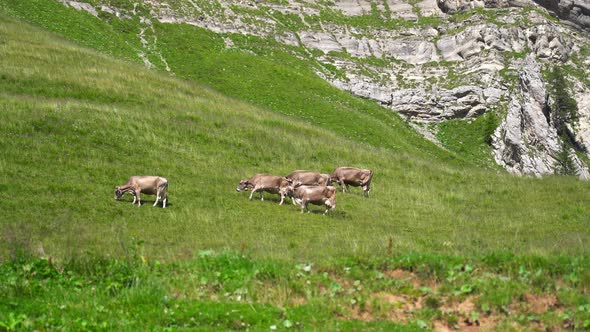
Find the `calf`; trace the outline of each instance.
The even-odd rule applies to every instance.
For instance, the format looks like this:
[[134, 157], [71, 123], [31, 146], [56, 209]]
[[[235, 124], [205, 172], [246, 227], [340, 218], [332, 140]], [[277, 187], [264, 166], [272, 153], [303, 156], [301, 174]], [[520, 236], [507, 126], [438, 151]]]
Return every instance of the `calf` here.
[[348, 191], [349, 185], [357, 187], [358, 186], [362, 187], [365, 196], [369, 197], [370, 187], [373, 175], [373, 170], [354, 168], [356, 167], [339, 167], [330, 175], [330, 179], [334, 182], [338, 183], [342, 188], [342, 192], [344, 192], [344, 185]]
[[261, 201], [264, 201], [263, 194], [264, 191], [280, 195], [281, 199], [279, 204], [282, 205], [284, 201], [284, 197], [292, 190], [291, 185], [292, 181], [284, 177], [265, 174], [257, 174], [249, 179], [241, 180], [235, 191], [241, 192], [242, 190], [247, 191], [248, 189], [252, 189], [249, 199], [252, 200], [253, 192], [260, 192]]
[[308, 204], [310, 203], [316, 205], [325, 205], [327, 210], [323, 213], [328, 214], [328, 211], [336, 208], [336, 203], [335, 199], [336, 193], [336, 188], [332, 186], [299, 186], [292, 190], [292, 195], [293, 201], [301, 206], [301, 213], [308, 209]]
[[140, 193], [152, 195], [156, 195], [156, 200], [153, 206], [156, 206], [159, 200], [163, 198], [163, 208], [166, 208], [168, 183], [167, 179], [157, 176], [131, 176], [126, 184], [115, 188], [115, 199], [119, 200], [124, 194], [128, 192], [132, 194], [134, 198], [132, 204], [134, 204], [137, 200], [139, 208], [141, 205]]

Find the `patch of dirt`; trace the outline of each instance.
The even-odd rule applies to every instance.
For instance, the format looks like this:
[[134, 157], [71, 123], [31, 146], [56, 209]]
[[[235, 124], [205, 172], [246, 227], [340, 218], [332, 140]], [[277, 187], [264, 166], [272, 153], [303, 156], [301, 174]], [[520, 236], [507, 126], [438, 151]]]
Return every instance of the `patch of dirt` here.
[[550, 309], [554, 309], [558, 307], [558, 300], [554, 294], [544, 294], [540, 295], [527, 293], [523, 295], [523, 299], [526, 303], [529, 311], [537, 315], [542, 314], [546, 312]]
[[474, 303], [475, 297], [469, 297], [464, 300], [464, 301], [459, 303], [457, 302], [450, 303], [446, 303], [440, 307], [440, 309], [443, 313], [446, 312], [453, 312], [458, 313], [462, 315], [469, 315], [469, 314], [473, 309], [474, 311], [476, 307]]
[[417, 288], [420, 287], [420, 282], [418, 278], [414, 273], [403, 270], [403, 269], [398, 268], [392, 271], [387, 271], [383, 272], [384, 274], [385, 275], [393, 279], [406, 281], [410, 282], [413, 286]]
[[347, 290], [353, 287], [353, 281], [347, 278], [336, 275], [330, 275], [330, 278], [335, 282], [342, 286], [344, 290]]
[[444, 323], [439, 321], [435, 321], [433, 325], [434, 325], [434, 331], [441, 332], [449, 332], [454, 331], [456, 330], [449, 327]]
[[412, 297], [404, 295], [398, 295], [387, 293], [381, 292], [370, 296], [373, 298], [379, 299], [385, 302], [393, 305], [403, 311], [419, 310], [423, 308], [424, 299], [421, 297], [412, 298]]
[[446, 322], [438, 321], [434, 321], [434, 331], [440, 332], [459, 331], [473, 332], [494, 331], [500, 320], [500, 317], [494, 316], [490, 316], [488, 317], [480, 317], [477, 322], [471, 322], [467, 319], [461, 319], [458, 323], [457, 328], [453, 327], [449, 327]]
[[419, 310], [423, 308], [423, 298], [419, 297], [413, 298], [413, 297], [401, 294], [400, 295], [382, 292], [372, 294], [362, 309], [358, 306], [352, 306], [350, 309], [350, 315], [342, 318], [347, 319], [355, 319], [365, 321], [372, 321], [376, 319], [381, 320], [387, 320], [405, 323], [409, 322], [412, 318], [414, 311]]
[[[501, 319], [501, 316], [494, 315], [488, 316], [478, 311], [475, 303], [476, 297], [471, 296], [460, 302], [446, 303], [439, 308], [443, 313], [456, 316], [458, 320], [457, 324], [460, 331], [493, 331]], [[455, 330], [447, 325], [446, 322], [436, 322], [434, 330], [443, 332]], [[471, 314], [472, 312], [477, 312], [473, 317]]]
[[351, 309], [352, 310], [351, 317], [345, 317], [345, 319], [349, 319], [351, 318], [357, 320], [364, 321], [366, 322], [373, 321], [373, 317], [370, 311], [366, 310], [361, 311], [361, 309], [357, 306], [356, 306]]
[[303, 297], [299, 296], [295, 296], [295, 297], [290, 298], [290, 303], [293, 305], [297, 306], [307, 304], [307, 300]]

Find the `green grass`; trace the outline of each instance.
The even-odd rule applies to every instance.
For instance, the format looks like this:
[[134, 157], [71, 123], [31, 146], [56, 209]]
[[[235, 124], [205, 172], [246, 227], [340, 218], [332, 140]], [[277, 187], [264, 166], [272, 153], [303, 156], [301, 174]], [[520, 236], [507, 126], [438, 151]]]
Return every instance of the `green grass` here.
[[0, 294], [5, 301], [0, 301], [0, 328], [20, 330], [103, 330], [174, 329], [266, 331], [270, 330], [413, 331], [438, 325], [462, 329], [478, 323], [484, 329], [504, 330], [507, 325], [518, 331], [567, 327], [581, 331], [590, 325], [590, 300], [582, 293], [587, 292], [590, 281], [589, 261], [563, 257], [546, 259], [499, 254], [469, 259], [452, 256], [411, 254], [391, 256], [387, 258], [342, 258], [328, 265], [304, 264], [290, 264], [280, 261], [252, 259], [242, 254], [224, 252], [202, 251], [193, 259], [171, 264], [148, 261], [141, 255], [141, 244], [135, 243], [130, 248], [129, 257], [123, 260], [82, 258], [60, 263], [44, 258], [22, 258], [0, 266]]
[[444, 122], [437, 126], [437, 137], [446, 148], [469, 160], [483, 168], [489, 167], [498, 170], [502, 168], [495, 163], [491, 154], [491, 137], [497, 127], [500, 123], [499, 115], [496, 115], [495, 111], [491, 111], [473, 120], [463, 120], [457, 119]]
[[[146, 255], [170, 261], [192, 256], [195, 250], [209, 248], [245, 249], [254, 256], [295, 260], [312, 258], [318, 261], [345, 254], [384, 253], [388, 237], [395, 251], [443, 252], [453, 254], [494, 252], [499, 249], [537, 255], [588, 254], [588, 199], [582, 193], [586, 185], [571, 178], [550, 177], [543, 179], [519, 178], [482, 170], [426, 143], [396, 118], [355, 98], [334, 94], [334, 100], [313, 100], [309, 94], [309, 103], [341, 105], [342, 116], [318, 114], [318, 121], [309, 121], [311, 109], [306, 114], [285, 116], [251, 106], [190, 82], [183, 81], [68, 44], [56, 37], [6, 18], [2, 28], [0, 87], [3, 118], [0, 129], [9, 140], [2, 140], [2, 211], [7, 211], [2, 225], [8, 246], [2, 248], [5, 257], [12, 245], [24, 242], [32, 251], [42, 246], [47, 253], [60, 258], [84, 251], [120, 256], [119, 237], [132, 236], [146, 241]], [[338, 213], [331, 219], [318, 214], [300, 215], [293, 206], [278, 206], [275, 199], [251, 202], [233, 190], [240, 180], [258, 172], [285, 174], [300, 168], [329, 172], [338, 165], [356, 165], [376, 170], [372, 199], [363, 199], [358, 192], [338, 196]], [[159, 174], [170, 179], [171, 209], [135, 208], [128, 202], [113, 202], [112, 189], [134, 174]], [[270, 60], [260, 59], [258, 71], [277, 69]], [[212, 78], [225, 79], [228, 87], [243, 87], [228, 77], [211, 74]], [[216, 66], [233, 65], [229, 59], [240, 61], [237, 53]], [[252, 99], [276, 98], [263, 94]], [[302, 73], [298, 81], [309, 79]]]

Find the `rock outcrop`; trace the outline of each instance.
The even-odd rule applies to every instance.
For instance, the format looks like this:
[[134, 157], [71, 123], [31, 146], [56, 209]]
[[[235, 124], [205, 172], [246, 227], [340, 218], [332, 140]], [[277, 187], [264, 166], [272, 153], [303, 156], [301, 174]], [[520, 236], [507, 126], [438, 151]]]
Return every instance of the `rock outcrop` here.
[[533, 2], [547, 9], [562, 20], [566, 20], [579, 29], [590, 31], [590, 3], [586, 0], [438, 0], [438, 6], [443, 12], [451, 14], [455, 13], [468, 11], [477, 8], [500, 8], [519, 7], [532, 6]]
[[576, 27], [590, 31], [590, 3], [586, 0], [535, 0], [535, 2], [553, 12], [560, 18], [568, 21], [575, 25]]
[[493, 154], [496, 161], [511, 173], [518, 175], [523, 175], [527, 174], [539, 176], [555, 173], [558, 154], [565, 148], [569, 158], [571, 159], [579, 177], [585, 179], [589, 178], [588, 169], [572, 150], [565, 147], [551, 121], [550, 110], [548, 103], [549, 99], [541, 73], [541, 67], [532, 56], [527, 56], [519, 78], [519, 89], [513, 93], [506, 117], [494, 133], [492, 142], [494, 149]]

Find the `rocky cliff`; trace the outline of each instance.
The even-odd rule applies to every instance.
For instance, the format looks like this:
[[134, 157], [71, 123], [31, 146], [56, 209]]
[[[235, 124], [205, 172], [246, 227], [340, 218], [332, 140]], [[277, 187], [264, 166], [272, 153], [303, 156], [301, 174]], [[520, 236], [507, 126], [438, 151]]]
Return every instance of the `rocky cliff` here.
[[[590, 147], [590, 20], [588, 3], [578, 0], [352, 0], [328, 1], [294, 0], [272, 1], [238, 0], [146, 0], [127, 9], [114, 7], [108, 0], [76, 1], [61, 0], [64, 4], [97, 16], [102, 12], [108, 12], [123, 20], [139, 15], [144, 28], [137, 33], [145, 49], [140, 54], [147, 66], [153, 66], [145, 55], [148, 51], [157, 54], [154, 40], [158, 37], [151, 24], [153, 20], [171, 24], [191, 24], [221, 34], [228, 48], [236, 47], [231, 39], [241, 35], [257, 36], [284, 46], [285, 50], [297, 49], [293, 56], [305, 55], [319, 76], [339, 88], [380, 103], [413, 122], [426, 124], [435, 131], [438, 123], [452, 119], [473, 119], [487, 112], [494, 112], [503, 119], [492, 139], [492, 153], [496, 161], [512, 173], [538, 175], [556, 173], [559, 161], [566, 155], [580, 178], [588, 178], [588, 172], [582, 157]], [[558, 133], [556, 122], [551, 120], [552, 98], [545, 73], [555, 67], [564, 68], [566, 90], [577, 102], [577, 116], [565, 120], [569, 138]], [[165, 70], [174, 71], [160, 55]], [[136, 11], [137, 6], [144, 6], [148, 11]]]

